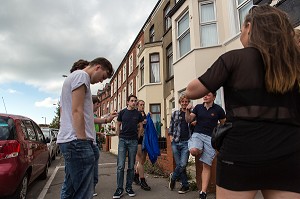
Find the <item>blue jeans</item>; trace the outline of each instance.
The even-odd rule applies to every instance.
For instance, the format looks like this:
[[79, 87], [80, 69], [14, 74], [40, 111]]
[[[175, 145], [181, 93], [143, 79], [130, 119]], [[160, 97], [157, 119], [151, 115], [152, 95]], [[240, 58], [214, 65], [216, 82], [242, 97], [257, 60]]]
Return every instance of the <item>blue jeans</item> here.
[[174, 159], [175, 159], [176, 167], [173, 173], [172, 180], [176, 180], [179, 178], [181, 179], [182, 185], [183, 187], [187, 187], [189, 186], [186, 172], [186, 168], [189, 156], [188, 141], [182, 141], [176, 142], [172, 141], [171, 146], [172, 144], [172, 148]]
[[138, 140], [129, 140], [121, 138], [119, 140], [118, 149], [117, 168], [117, 188], [123, 190], [124, 176], [124, 171], [126, 158], [126, 154], [128, 151], [128, 165], [126, 181], [126, 189], [132, 189], [133, 178], [134, 176], [134, 167], [138, 144]]
[[94, 173], [94, 188], [95, 188], [98, 182], [98, 164], [100, 155], [100, 151], [99, 150], [98, 145], [93, 144], [92, 146], [95, 157]]
[[93, 197], [93, 179], [95, 160], [95, 156], [92, 147], [93, 144], [92, 141], [80, 140], [74, 140], [67, 143], [63, 143], [59, 144], [60, 149], [64, 157], [65, 161], [65, 176], [61, 192], [61, 199], [88, 199]]

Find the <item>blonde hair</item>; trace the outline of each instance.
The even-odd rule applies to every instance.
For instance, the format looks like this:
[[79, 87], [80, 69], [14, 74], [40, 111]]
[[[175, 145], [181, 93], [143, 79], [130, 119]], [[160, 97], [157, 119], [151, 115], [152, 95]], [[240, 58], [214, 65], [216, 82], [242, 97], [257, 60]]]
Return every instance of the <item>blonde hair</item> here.
[[187, 96], [184, 94], [182, 94], [179, 99], [178, 102], [180, 103], [185, 97], [188, 101], [189, 103], [190, 101], [189, 97], [188, 99]]

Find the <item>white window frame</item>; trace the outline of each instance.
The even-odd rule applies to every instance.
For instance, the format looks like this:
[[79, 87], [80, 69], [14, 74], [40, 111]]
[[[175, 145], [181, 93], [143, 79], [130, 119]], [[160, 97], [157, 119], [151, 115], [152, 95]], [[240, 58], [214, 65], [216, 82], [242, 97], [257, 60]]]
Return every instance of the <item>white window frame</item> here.
[[[149, 82], [152, 83], [159, 83], [160, 81], [160, 54], [158, 53], [153, 53], [149, 55], [150, 64], [149, 65]], [[155, 79], [153, 80], [152, 78], [151, 80], [152, 69], [153, 65], [151, 64], [158, 64], [158, 76], [153, 78]], [[158, 57], [158, 61], [155, 61], [151, 60], [152, 56], [156, 56]]]
[[[170, 77], [174, 76], [173, 60], [173, 47], [171, 43], [166, 49], [166, 57], [167, 67], [168, 73], [167, 71], [168, 78], [172, 78]], [[168, 51], [170, 50], [171, 52]]]
[[121, 109], [121, 93], [119, 93], [118, 96], [118, 111], [122, 110]]
[[133, 71], [133, 53], [132, 53], [129, 58], [129, 76]]
[[114, 111], [113, 100], [110, 102], [110, 112], [113, 112]]
[[117, 75], [116, 78], [114, 80], [114, 93], [116, 93], [117, 89]]
[[113, 95], [114, 91], [114, 82], [112, 82], [111, 85], [111, 97]]
[[171, 10], [170, 3], [168, 3], [164, 9], [164, 25], [165, 31], [169, 30], [171, 26], [171, 19], [172, 18], [168, 17], [168, 14], [170, 11]]
[[[200, 46], [202, 47], [206, 47], [218, 45], [219, 41], [218, 34], [218, 28], [217, 17], [216, 8], [216, 4], [215, 0], [209, 0], [207, 1], [200, 1], [198, 5], [199, 7], [199, 12], [200, 30]], [[206, 44], [205, 44], [203, 36], [204, 36], [203, 32], [202, 31], [205, 26], [211, 26], [209, 25], [214, 25], [216, 28], [216, 37], [215, 39], [216, 43]], [[214, 19], [213, 19], [209, 21], [203, 21], [202, 17], [201, 16], [201, 11], [202, 6], [207, 5], [209, 4], [213, 4], [214, 14]]]
[[129, 84], [129, 86], [128, 95], [132, 95], [133, 93], [133, 79], [132, 79]]
[[122, 108], [126, 108], [127, 103], [126, 105], [127, 94], [126, 91], [126, 87], [124, 87], [122, 93]]
[[123, 76], [122, 83], [124, 83], [127, 77], [126, 71], [127, 65], [126, 67], [126, 62], [123, 66]]
[[[141, 41], [139, 42], [138, 43], [136, 47], [136, 60], [138, 60], [138, 56], [141, 51], [142, 45]], [[137, 62], [136, 67], [138, 67], [138, 63]]]
[[144, 59], [145, 58], [141, 59], [140, 64], [140, 86], [142, 87], [145, 83], [145, 69], [144, 64], [145, 66]]
[[118, 88], [122, 87], [121, 86], [121, 80], [122, 78], [121, 69], [118, 75]]
[[154, 42], [155, 40], [155, 32], [154, 25], [152, 25], [149, 30], [149, 42]]
[[[239, 0], [236, 0], [235, 0], [237, 13], [237, 22], [239, 25], [240, 30], [241, 30], [242, 24], [243, 24], [245, 15], [244, 16], [240, 16], [240, 10], [241, 10], [246, 7], [249, 6], [250, 6], [246, 13], [248, 13], [249, 9], [253, 6], [253, 1], [251, 0], [240, 0], [242, 2], [240, 3], [239, 4]], [[242, 17], [242, 21], [241, 19]]]
[[114, 102], [113, 106], [115, 110], [119, 110], [117, 108], [117, 96], [116, 98], [115, 96], [114, 100], [113, 104]]
[[[183, 56], [188, 53], [191, 49], [191, 42], [189, 38], [189, 49], [188, 51], [183, 53], [184, 54], [181, 54], [181, 50], [179, 49], [181, 49], [180, 42], [181, 41], [186, 38], [187, 35], [188, 37], [188, 34], [190, 38], [190, 30], [189, 15], [189, 10], [188, 10], [176, 21], [177, 23], [177, 28], [176, 32], [177, 34], [177, 38], [178, 52], [179, 58]], [[185, 30], [179, 35], [178, 30], [179, 32], [179, 23], [187, 14], [187, 19], [189, 24], [187, 29]]]

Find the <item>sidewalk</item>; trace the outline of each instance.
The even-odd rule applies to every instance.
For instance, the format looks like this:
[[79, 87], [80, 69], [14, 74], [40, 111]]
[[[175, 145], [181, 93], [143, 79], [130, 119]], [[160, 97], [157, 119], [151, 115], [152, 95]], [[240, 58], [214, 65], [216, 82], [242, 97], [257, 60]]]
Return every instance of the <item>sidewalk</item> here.
[[[191, 191], [185, 194], [177, 194], [180, 187], [179, 183], [177, 183], [175, 188], [172, 192], [168, 188], [168, 178], [164, 178], [156, 176], [150, 175], [146, 175], [146, 179], [148, 184], [152, 188], [151, 191], [145, 191], [140, 188], [140, 186], [133, 184], [133, 189], [136, 193], [135, 199], [151, 199], [155, 198], [164, 199], [199, 199], [198, 191]], [[117, 160], [116, 156], [108, 152], [100, 152], [99, 171], [99, 182], [96, 188], [96, 192], [99, 194], [93, 199], [111, 199], [116, 189], [116, 164]], [[60, 192], [61, 188], [64, 178], [64, 166], [62, 161], [62, 165], [56, 168], [56, 173], [55, 171], [49, 180], [48, 187], [46, 184], [46, 193], [44, 197], [38, 199], [55, 199], [60, 198]], [[215, 195], [210, 193], [206, 199], [215, 199]], [[132, 198], [125, 194], [121, 198], [127, 199]], [[126, 182], [126, 171], [125, 169], [124, 182], [124, 186]], [[256, 199], [260, 199], [262, 197], [256, 197]]]

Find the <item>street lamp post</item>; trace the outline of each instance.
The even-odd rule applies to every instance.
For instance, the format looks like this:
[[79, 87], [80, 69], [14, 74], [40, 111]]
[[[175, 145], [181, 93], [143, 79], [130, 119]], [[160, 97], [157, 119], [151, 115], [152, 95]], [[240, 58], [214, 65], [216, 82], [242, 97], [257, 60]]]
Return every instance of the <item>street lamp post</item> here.
[[44, 118], [45, 122], [45, 126], [46, 124], [46, 117], [41, 117]]

